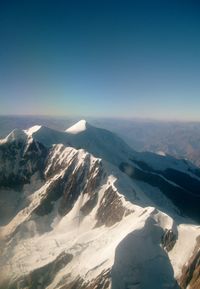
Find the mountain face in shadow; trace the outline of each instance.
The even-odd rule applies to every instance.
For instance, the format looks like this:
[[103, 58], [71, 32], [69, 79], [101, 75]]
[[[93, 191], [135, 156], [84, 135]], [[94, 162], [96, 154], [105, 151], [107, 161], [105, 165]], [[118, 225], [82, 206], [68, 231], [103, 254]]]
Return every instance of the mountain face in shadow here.
[[143, 228], [127, 235], [116, 248], [114, 263], [111, 273], [112, 283], [112, 289], [128, 289], [126, 288], [141, 289], [151, 288], [156, 289], [168, 289], [166, 288], [176, 289], [180, 288], [174, 278], [174, 272], [168, 256], [165, 250], [161, 246], [162, 229], [158, 227], [153, 219], [148, 219]]

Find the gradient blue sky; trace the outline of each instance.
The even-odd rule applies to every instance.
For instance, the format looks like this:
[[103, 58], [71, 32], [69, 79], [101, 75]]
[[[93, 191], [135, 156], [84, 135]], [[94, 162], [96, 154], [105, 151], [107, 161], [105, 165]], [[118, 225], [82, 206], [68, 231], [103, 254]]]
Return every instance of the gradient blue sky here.
[[82, 0], [78, 1], [44, 0], [2, 0], [0, 4], [0, 114], [35, 114], [68, 115], [137, 117], [171, 119], [200, 120], [200, 2], [191, 0], [139, 1], [97, 0], [90, 1]]

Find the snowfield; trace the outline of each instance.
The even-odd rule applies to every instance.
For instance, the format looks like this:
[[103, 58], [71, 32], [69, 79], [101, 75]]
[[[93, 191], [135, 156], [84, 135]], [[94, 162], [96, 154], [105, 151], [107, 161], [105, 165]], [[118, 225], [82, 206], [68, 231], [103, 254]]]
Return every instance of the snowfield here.
[[[183, 288], [178, 285], [184, 266], [189, 265], [197, 244], [197, 239], [200, 235], [200, 227], [192, 218], [179, 212], [183, 207], [179, 208], [166, 195], [162, 187], [137, 178], [137, 171], [155, 176], [161, 179], [163, 188], [179, 188], [184, 192], [185, 188], [169, 179], [161, 173], [169, 168], [188, 175], [193, 180], [200, 181], [194, 166], [186, 162], [176, 160], [168, 156], [140, 153], [131, 150], [120, 138], [105, 130], [96, 128], [82, 120], [64, 132], [55, 131], [46, 127], [36, 126], [24, 131], [15, 130], [0, 143], [0, 165], [2, 176], [0, 190], [0, 202], [4, 199], [6, 183], [6, 194], [10, 195], [5, 203], [7, 207], [16, 195], [20, 196], [17, 209], [7, 210], [9, 216], [0, 226], [0, 288], [4, 289], [29, 288], [63, 289], [67, 288], [82, 289], [96, 288], [103, 289], [109, 288], [116, 289], [146, 289]], [[14, 160], [7, 159], [7, 150], [12, 154], [16, 154], [14, 170], [12, 164]], [[17, 180], [9, 190], [7, 183], [13, 178]], [[120, 166], [121, 162], [125, 162], [127, 170], [121, 171]], [[146, 169], [141, 166], [141, 162], [146, 164]]]

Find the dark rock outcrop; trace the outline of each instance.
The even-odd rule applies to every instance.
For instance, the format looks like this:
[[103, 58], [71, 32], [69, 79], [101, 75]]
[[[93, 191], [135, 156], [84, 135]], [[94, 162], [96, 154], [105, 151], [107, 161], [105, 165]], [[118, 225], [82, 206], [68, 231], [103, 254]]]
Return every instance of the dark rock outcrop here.
[[1, 163], [0, 172], [0, 187], [6, 187], [16, 189], [21, 189], [23, 185], [30, 182], [30, 178], [34, 173], [38, 172], [43, 179], [43, 173], [45, 165], [45, 161], [48, 154], [48, 150], [41, 144], [34, 141], [27, 145], [25, 141], [13, 141], [0, 145], [0, 165]]
[[182, 272], [182, 274], [179, 280], [179, 282], [181, 289], [185, 289], [189, 286], [190, 289], [199, 289], [200, 287], [200, 235], [197, 239], [196, 246], [194, 250], [193, 254], [187, 264], [183, 267]]
[[177, 237], [173, 232], [172, 230], [165, 230], [165, 231], [162, 237], [161, 242], [163, 248], [168, 252], [172, 250], [176, 242]]
[[126, 211], [126, 208], [124, 207], [119, 195], [115, 192], [111, 185], [105, 192], [103, 198], [102, 198], [98, 209], [96, 214], [97, 224], [96, 222], [96, 227], [101, 227], [99, 226], [105, 225], [109, 227], [120, 221]]
[[62, 289], [109, 289], [111, 285], [111, 274], [110, 270], [103, 270], [102, 273], [95, 278], [93, 279], [89, 282], [84, 280], [80, 277], [77, 278], [77, 279], [70, 283], [59, 288]]

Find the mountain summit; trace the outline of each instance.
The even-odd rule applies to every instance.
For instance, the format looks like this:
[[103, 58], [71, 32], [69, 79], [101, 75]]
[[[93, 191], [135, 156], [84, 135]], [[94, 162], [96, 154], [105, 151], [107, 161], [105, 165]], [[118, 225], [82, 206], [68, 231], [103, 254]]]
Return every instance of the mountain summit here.
[[63, 133], [46, 127], [36, 126], [24, 131], [16, 130], [0, 142], [0, 255], [0, 289], [34, 289], [38, 288], [51, 289], [125, 289], [129, 288], [146, 289], [188, 288], [197, 289], [199, 280], [199, 241], [200, 235], [198, 223], [200, 219], [199, 210], [200, 173], [198, 168], [184, 160], [177, 160], [168, 156], [161, 156], [150, 153], [136, 153], [122, 140], [111, 132], [93, 126], [82, 120]]
[[67, 133], [76, 134], [84, 131], [90, 126], [87, 122], [86, 120], [81, 120], [66, 130]]

